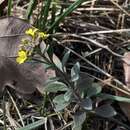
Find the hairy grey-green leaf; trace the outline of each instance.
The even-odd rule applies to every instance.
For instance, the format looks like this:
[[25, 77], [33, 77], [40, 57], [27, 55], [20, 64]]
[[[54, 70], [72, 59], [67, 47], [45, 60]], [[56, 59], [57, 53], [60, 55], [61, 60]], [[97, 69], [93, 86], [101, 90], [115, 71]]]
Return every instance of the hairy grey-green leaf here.
[[62, 71], [63, 71], [62, 67], [63, 69], [62, 64], [60, 60], [57, 56], [53, 54], [53, 61], [56, 66]]
[[73, 95], [73, 91], [71, 89], [68, 89], [68, 90], [64, 95], [65, 102], [66, 101], [72, 100], [71, 99]]
[[82, 92], [86, 93], [88, 88], [90, 88], [91, 87], [94, 80], [93, 78], [89, 77], [86, 73], [82, 73], [80, 72], [79, 76], [80, 76], [77, 82], [77, 88]]
[[62, 60], [62, 64], [63, 68], [64, 68], [68, 60], [70, 55], [70, 51], [67, 51], [64, 56]]
[[49, 92], [54, 92], [55, 93], [59, 91], [67, 91], [68, 89], [66, 85], [64, 83], [56, 81], [57, 82], [51, 82], [47, 84], [44, 90], [44, 91]]
[[72, 67], [71, 72], [71, 81], [73, 81], [73, 82], [78, 80], [79, 78], [80, 67], [80, 63], [78, 62]]
[[92, 110], [92, 100], [89, 98], [85, 98], [80, 104], [80, 106], [84, 108], [86, 110]]
[[64, 108], [70, 104], [69, 100], [68, 103], [64, 98], [64, 94], [62, 94], [57, 96], [53, 99], [54, 104], [55, 102], [56, 111], [60, 111], [64, 109]]
[[102, 117], [109, 118], [115, 116], [117, 114], [113, 107], [108, 104], [104, 105], [103, 105], [95, 109], [95, 113], [100, 116]]
[[72, 127], [72, 130], [82, 130], [82, 125], [76, 127]]
[[82, 128], [82, 124], [83, 124], [86, 118], [86, 112], [77, 112], [74, 116], [74, 120], [73, 118], [74, 123], [72, 129], [73, 130], [77, 130], [77, 128], [81, 128], [80, 129]]
[[94, 96], [100, 93], [102, 89], [102, 87], [97, 83], [93, 83], [91, 87], [88, 88], [87, 92], [87, 96], [90, 97]]

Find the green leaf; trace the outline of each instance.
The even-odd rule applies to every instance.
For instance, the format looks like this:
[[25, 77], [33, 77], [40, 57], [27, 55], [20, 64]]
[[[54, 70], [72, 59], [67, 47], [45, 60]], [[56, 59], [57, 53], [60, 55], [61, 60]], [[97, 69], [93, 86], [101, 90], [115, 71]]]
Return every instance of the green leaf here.
[[16, 129], [17, 130], [30, 130], [35, 129], [40, 126], [44, 124], [46, 122], [47, 118], [43, 118], [45, 119], [42, 119], [33, 123], [30, 124], [24, 127]]
[[12, 15], [11, 14], [12, 4], [13, 1], [12, 0], [8, 0], [8, 16]]
[[77, 88], [82, 92], [86, 93], [88, 88], [90, 88], [91, 87], [93, 82], [94, 82], [94, 79], [90, 77], [85, 73], [81, 73], [80, 71], [80, 76], [77, 82]]
[[51, 82], [46, 85], [44, 90], [47, 92], [54, 92], [55, 93], [59, 91], [67, 91], [68, 89], [66, 85], [64, 83], [56, 81], [57, 82]]
[[53, 48], [52, 44], [50, 45], [48, 45], [47, 48], [47, 53], [50, 59], [52, 59], [54, 51]]
[[108, 99], [117, 101], [121, 102], [125, 102], [130, 103], [130, 98], [123, 97], [111, 95], [109, 94], [102, 93], [97, 96], [101, 98], [104, 100]]
[[81, 130], [82, 129], [82, 125], [84, 122], [86, 118], [86, 112], [77, 112], [74, 116], [74, 121], [73, 119], [74, 123], [72, 129], [73, 130]]
[[51, 78], [47, 79], [47, 82], [50, 83], [58, 82], [59, 78], [57, 77], [49, 77]]
[[88, 88], [87, 93], [87, 97], [91, 97], [96, 95], [100, 93], [102, 89], [102, 87], [97, 83], [93, 83], [91, 87]]
[[114, 111], [113, 107], [108, 104], [104, 105], [103, 105], [95, 109], [95, 113], [100, 116], [102, 117], [109, 118], [115, 116], [117, 114], [115, 110]]
[[64, 109], [64, 108], [70, 104], [70, 102], [65, 101], [64, 96], [64, 94], [63, 94], [56, 96], [53, 100], [54, 104], [55, 102], [56, 111], [60, 111]]
[[92, 110], [92, 100], [89, 98], [87, 98], [83, 100], [80, 104], [80, 106], [84, 108], [86, 110]]
[[82, 125], [81, 125], [77, 127], [73, 127], [72, 130], [82, 130]]
[[70, 89], [68, 89], [68, 90], [64, 95], [65, 102], [66, 100], [67, 102], [71, 100], [69, 99], [71, 99], [73, 95], [73, 91]]
[[64, 68], [67, 62], [70, 55], [70, 51], [67, 51], [64, 56], [62, 60], [62, 64], [63, 68]]
[[52, 0], [46, 0], [45, 3], [44, 9], [43, 13], [44, 17], [42, 20], [41, 26], [42, 24], [42, 30], [44, 31], [47, 23], [47, 19], [49, 14], [49, 11], [51, 3]]
[[47, 46], [43, 40], [40, 44], [40, 50], [42, 54], [45, 54], [46, 53], [48, 48], [47, 47]]
[[64, 98], [64, 94], [62, 94], [57, 96], [53, 99], [53, 102], [56, 104], [60, 103], [58, 104], [65, 102], [66, 102]]
[[57, 112], [62, 110], [70, 104], [70, 102], [64, 102], [61, 104], [57, 103], [59, 104], [55, 104], [56, 109], [54, 110]]
[[53, 61], [56, 66], [62, 71], [63, 71], [62, 67], [63, 69], [62, 64], [60, 60], [57, 56], [53, 54]]
[[71, 71], [71, 81], [73, 82], [78, 80], [79, 79], [80, 65], [78, 61], [72, 68]]
[[30, 0], [29, 5], [27, 9], [27, 12], [26, 16], [28, 20], [29, 20], [33, 12], [33, 11], [35, 8], [37, 4], [37, 0]]
[[[59, 2], [59, 0], [53, 0], [52, 2], [51, 13], [52, 11], [51, 16], [51, 20], [50, 25], [51, 25], [55, 22], [56, 16], [56, 14], [58, 10], [56, 9], [58, 9], [57, 6]], [[52, 32], [49, 33], [54, 33], [56, 31], [54, 30], [52, 30]], [[56, 27], [55, 26], [55, 28], [56, 28]]]

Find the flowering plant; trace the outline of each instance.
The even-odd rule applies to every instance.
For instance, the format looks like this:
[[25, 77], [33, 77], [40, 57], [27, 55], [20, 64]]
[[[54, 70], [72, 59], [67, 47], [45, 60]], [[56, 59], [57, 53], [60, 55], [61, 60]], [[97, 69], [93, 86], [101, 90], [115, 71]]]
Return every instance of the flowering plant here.
[[24, 63], [28, 58], [28, 57], [32, 55], [33, 52], [35, 47], [41, 43], [39, 42], [45, 40], [48, 36], [49, 35], [44, 32], [39, 31], [37, 28], [30, 28], [26, 30], [25, 33], [27, 35], [31, 37], [31, 39], [25, 38], [27, 39], [22, 39], [21, 42], [20, 47], [19, 45], [18, 55], [16, 59], [16, 62], [20, 64]]

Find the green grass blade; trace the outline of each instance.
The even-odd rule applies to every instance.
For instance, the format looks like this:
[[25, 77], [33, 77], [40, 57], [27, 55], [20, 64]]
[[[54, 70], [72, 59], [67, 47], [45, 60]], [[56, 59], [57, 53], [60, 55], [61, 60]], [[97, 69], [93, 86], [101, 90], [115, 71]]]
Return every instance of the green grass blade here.
[[112, 100], [114, 100], [120, 102], [125, 102], [130, 103], [130, 98], [117, 96], [112, 95], [103, 93], [99, 94], [98, 96], [105, 100], [107, 99]]
[[54, 3], [53, 5], [52, 3], [52, 8], [51, 19], [51, 23], [52, 25], [55, 21], [56, 14], [55, 16], [56, 12], [56, 3]]
[[68, 7], [63, 14], [61, 14], [51, 26], [48, 31], [48, 33], [51, 32], [52, 32], [52, 31], [63, 19], [73, 11], [80, 5], [87, 0], [76, 0], [73, 4]]
[[11, 14], [12, 4], [12, 0], [8, 0], [8, 13], [7, 11], [9, 17]]
[[33, 12], [33, 11], [35, 8], [37, 4], [37, 0], [30, 0], [29, 5], [27, 9], [26, 18], [29, 20]]
[[47, 0], [45, 6], [44, 5], [44, 10], [43, 14], [44, 18], [42, 21], [41, 26], [42, 24], [42, 30], [44, 31], [47, 21], [48, 13], [49, 15], [49, 10], [51, 3], [52, 0]]
[[46, 119], [43, 120], [42, 118], [41, 120], [37, 121], [26, 126], [21, 128], [15, 129], [18, 130], [31, 130], [36, 128], [42, 125], [46, 122]]

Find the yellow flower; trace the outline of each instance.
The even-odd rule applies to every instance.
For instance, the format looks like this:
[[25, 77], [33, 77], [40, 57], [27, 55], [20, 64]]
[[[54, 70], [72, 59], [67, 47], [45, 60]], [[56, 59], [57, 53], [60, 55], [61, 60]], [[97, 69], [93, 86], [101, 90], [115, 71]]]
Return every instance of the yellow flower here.
[[25, 34], [32, 36], [34, 39], [36, 31], [38, 31], [38, 29], [34, 28], [29, 28], [29, 29], [25, 31]]
[[23, 50], [20, 50], [18, 53], [18, 57], [16, 58], [16, 62], [20, 64], [24, 63], [27, 58], [27, 52]]
[[47, 34], [43, 32], [40, 32], [38, 33], [40, 38], [45, 39], [48, 37], [48, 34]]

